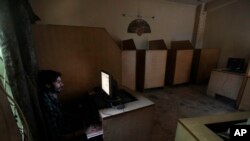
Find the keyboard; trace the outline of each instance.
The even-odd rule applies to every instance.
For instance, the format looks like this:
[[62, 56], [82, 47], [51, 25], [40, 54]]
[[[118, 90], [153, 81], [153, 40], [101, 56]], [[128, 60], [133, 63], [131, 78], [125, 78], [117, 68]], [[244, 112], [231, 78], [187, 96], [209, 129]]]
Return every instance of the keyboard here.
[[121, 100], [121, 103], [124, 104], [135, 101], [138, 99], [136, 98], [129, 93], [125, 90], [124, 89], [120, 89], [117, 95]]
[[116, 106], [121, 104], [125, 104], [133, 101], [136, 101], [137, 99], [125, 90], [121, 89], [120, 88], [117, 94], [116, 93], [117, 99], [118, 100], [109, 100], [109, 99], [106, 94], [102, 91], [97, 92], [93, 97], [94, 101], [98, 108], [99, 109], [107, 108], [111, 108], [112, 106]]

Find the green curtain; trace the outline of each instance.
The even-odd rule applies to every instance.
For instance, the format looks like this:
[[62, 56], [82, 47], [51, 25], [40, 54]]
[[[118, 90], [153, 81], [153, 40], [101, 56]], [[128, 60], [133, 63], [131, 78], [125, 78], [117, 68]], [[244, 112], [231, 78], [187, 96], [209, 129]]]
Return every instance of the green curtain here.
[[47, 140], [46, 131], [44, 126], [44, 122], [41, 115], [41, 111], [39, 107], [39, 103], [35, 81], [36, 77], [37, 69], [37, 63], [32, 33], [31, 23], [34, 23], [34, 19], [32, 20], [30, 15], [34, 13], [29, 14], [30, 10], [31, 9], [27, 10], [27, 1], [17, 0], [0, 0], [0, 45], [2, 52], [4, 60], [6, 70], [10, 85], [13, 95], [17, 102], [20, 106], [28, 122], [31, 132], [34, 141], [42, 140], [41, 141]]

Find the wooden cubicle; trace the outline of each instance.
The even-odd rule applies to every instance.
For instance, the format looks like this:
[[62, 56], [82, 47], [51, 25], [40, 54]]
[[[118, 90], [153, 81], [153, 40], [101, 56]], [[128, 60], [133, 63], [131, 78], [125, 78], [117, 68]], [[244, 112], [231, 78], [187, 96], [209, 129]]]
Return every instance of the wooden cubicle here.
[[171, 48], [172, 49], [168, 50], [167, 67], [169, 69], [166, 69], [166, 84], [173, 85], [188, 83], [190, 80], [190, 76], [192, 64], [193, 54], [194, 50], [190, 41], [172, 41], [171, 44]]
[[167, 48], [163, 40], [156, 40], [152, 41], [149, 41], [149, 50], [138, 50], [137, 53], [136, 80], [136, 84], [137, 90], [142, 90], [151, 88], [164, 87], [165, 77], [165, 71], [166, 67], [167, 55], [168, 53]]
[[108, 33], [104, 28], [85, 27], [79, 26], [49, 25], [34, 25], [33, 28], [34, 37], [36, 49], [36, 53], [38, 58], [38, 65], [40, 69], [51, 69], [59, 71], [62, 73], [62, 78], [65, 85], [64, 86], [63, 94], [61, 96], [62, 99], [67, 99], [76, 97], [81, 95], [85, 92], [100, 84], [100, 70], [104, 70], [112, 75], [119, 85], [121, 81], [121, 51]]
[[216, 68], [220, 53], [220, 49], [218, 48], [203, 48], [201, 49], [195, 49], [194, 52], [192, 69], [191, 74], [191, 81], [194, 83], [208, 83], [212, 70]]
[[137, 98], [137, 100], [132, 102], [126, 103], [124, 109], [117, 109], [111, 108], [101, 109], [99, 110], [100, 116], [102, 120], [103, 132], [103, 140], [106, 141], [151, 141], [151, 135], [153, 124], [154, 103], [143, 96], [127, 89], [130, 93]]
[[135, 90], [136, 88], [136, 47], [134, 43], [133, 39], [129, 39], [127, 40], [123, 40], [121, 44], [121, 48], [122, 52], [121, 51], [122, 57], [121, 61], [122, 71], [122, 85], [132, 90]]

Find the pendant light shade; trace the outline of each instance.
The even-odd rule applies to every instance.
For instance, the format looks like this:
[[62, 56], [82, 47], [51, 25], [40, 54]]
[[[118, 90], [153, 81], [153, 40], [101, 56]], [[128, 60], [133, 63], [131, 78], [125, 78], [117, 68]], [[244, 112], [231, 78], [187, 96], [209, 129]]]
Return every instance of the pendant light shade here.
[[151, 33], [151, 30], [149, 24], [144, 20], [140, 18], [133, 20], [129, 25], [127, 31], [129, 33], [138, 33], [136, 34], [140, 36], [144, 33]]

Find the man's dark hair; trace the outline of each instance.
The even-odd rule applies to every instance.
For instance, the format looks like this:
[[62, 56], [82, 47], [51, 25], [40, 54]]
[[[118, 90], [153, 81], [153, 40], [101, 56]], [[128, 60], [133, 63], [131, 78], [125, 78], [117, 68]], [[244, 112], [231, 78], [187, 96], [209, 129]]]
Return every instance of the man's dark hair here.
[[41, 70], [38, 72], [37, 83], [39, 88], [42, 89], [46, 88], [46, 85], [49, 84], [49, 85], [56, 81], [56, 80], [60, 75], [61, 77], [61, 73], [56, 71], [50, 70]]

